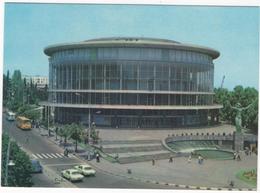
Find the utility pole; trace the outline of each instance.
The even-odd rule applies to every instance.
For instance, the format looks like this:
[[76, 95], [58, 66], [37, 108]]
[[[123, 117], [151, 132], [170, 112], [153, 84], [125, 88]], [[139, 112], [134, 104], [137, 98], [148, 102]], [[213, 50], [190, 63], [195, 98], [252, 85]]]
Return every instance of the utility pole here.
[[9, 167], [15, 166], [15, 162], [14, 164], [13, 160], [10, 160], [10, 155], [11, 141], [9, 137], [7, 152], [6, 162], [5, 169], [5, 178], [4, 185], [7, 186], [8, 186], [8, 178], [9, 174], [9, 170], [8, 166]]
[[49, 122], [49, 106], [47, 106], [47, 124], [48, 136], [50, 136]]
[[10, 148], [10, 138], [8, 142], [7, 154], [5, 168], [5, 184], [4, 182], [5, 186], [8, 186], [8, 166], [9, 162]]

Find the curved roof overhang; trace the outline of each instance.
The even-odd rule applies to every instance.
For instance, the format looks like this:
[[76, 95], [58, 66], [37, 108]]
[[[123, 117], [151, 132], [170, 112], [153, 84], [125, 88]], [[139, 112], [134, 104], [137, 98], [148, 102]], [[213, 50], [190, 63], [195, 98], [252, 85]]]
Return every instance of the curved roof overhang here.
[[151, 38], [101, 38], [99, 39], [95, 39], [79, 42], [63, 44], [58, 44], [49, 46], [44, 49], [44, 53], [49, 56], [58, 51], [65, 50], [81, 48], [88, 48], [109, 47], [131, 47], [152, 48], [165, 48], [170, 49], [185, 50], [190, 51], [199, 52], [210, 55], [213, 59], [216, 59], [220, 54], [218, 51], [211, 48], [189, 44], [185, 44], [170, 40], [159, 39]]

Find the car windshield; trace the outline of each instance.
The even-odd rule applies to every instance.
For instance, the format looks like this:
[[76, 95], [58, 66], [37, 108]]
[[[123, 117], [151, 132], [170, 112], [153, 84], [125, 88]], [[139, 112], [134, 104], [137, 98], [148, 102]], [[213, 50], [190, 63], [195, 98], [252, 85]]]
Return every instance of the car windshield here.
[[70, 174], [75, 175], [79, 174], [79, 172], [75, 171]]

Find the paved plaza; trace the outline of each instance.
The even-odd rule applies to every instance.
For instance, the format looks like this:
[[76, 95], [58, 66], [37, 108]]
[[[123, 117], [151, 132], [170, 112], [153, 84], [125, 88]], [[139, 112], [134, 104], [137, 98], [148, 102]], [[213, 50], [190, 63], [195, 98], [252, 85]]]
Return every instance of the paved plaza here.
[[[192, 159], [191, 163], [188, 163], [188, 157], [175, 157], [173, 163], [169, 163], [169, 160], [156, 160], [155, 166], [152, 166], [152, 162], [144, 162], [125, 164], [110, 163], [104, 160], [102, 162], [98, 163], [91, 161], [91, 163], [98, 167], [116, 174], [120, 174], [145, 180], [193, 186], [224, 188], [228, 188], [228, 184], [231, 180], [234, 181], [235, 188], [253, 188], [253, 186], [238, 179], [235, 176], [239, 170], [257, 168], [257, 155], [253, 154], [251, 156], [247, 156], [242, 153], [241, 157], [242, 161], [226, 160], [205, 160], [203, 164], [199, 165], [197, 159]], [[99, 129], [101, 140], [142, 140], [146, 139], [148, 140], [157, 139], [164, 140], [169, 134], [173, 134], [192, 133], [193, 135], [197, 133], [213, 133], [218, 134], [223, 132], [227, 134], [235, 132], [235, 126], [224, 124], [219, 126], [187, 129], [183, 128], [179, 129], [164, 129], [160, 130], [150, 129], [141, 129], [143, 130], [135, 129]], [[132, 173], [127, 175], [127, 169], [131, 169]]]
[[[137, 163], [125, 164], [110, 163], [105, 160], [101, 160], [101, 163], [96, 163], [94, 159], [90, 162], [96, 167], [112, 173], [131, 177], [145, 181], [155, 181], [163, 183], [169, 183], [184, 185], [204, 187], [219, 188], [228, 188], [228, 183], [232, 180], [235, 184], [234, 188], [256, 188], [236, 178], [235, 176], [238, 171], [242, 169], [251, 169], [256, 167], [257, 163], [257, 156], [254, 154], [250, 156], [241, 155], [242, 161], [228, 160], [205, 160], [202, 165], [199, 165], [196, 159], [194, 159], [188, 164], [188, 158], [182, 157], [174, 158], [173, 163], [169, 163], [169, 160], [156, 160], [154, 167], [151, 162], [141, 162]], [[132, 173], [128, 175], [127, 170], [131, 169]]]
[[[212, 188], [230, 188], [229, 185], [230, 181], [234, 181], [234, 189], [253, 189], [257, 188], [234, 177], [239, 170], [249, 170], [257, 167], [257, 155], [253, 154], [250, 156], [246, 156], [242, 151], [241, 156], [241, 161], [231, 160], [216, 160], [208, 159], [204, 160], [203, 164], [199, 165], [197, 159], [193, 158], [189, 164], [187, 157], [176, 157], [173, 159], [173, 163], [169, 163], [169, 159], [160, 160], [156, 160], [153, 166], [151, 161], [125, 164], [111, 163], [101, 158], [101, 161], [98, 163], [94, 160], [88, 162], [95, 168], [112, 175], [124, 176], [124, 177], [149, 183], [170, 184], [175, 184], [193, 187], [195, 190], [197, 187]], [[203, 132], [205, 133], [210, 132], [221, 133], [225, 132], [227, 134], [232, 133], [236, 130], [233, 126], [227, 125], [223, 125], [210, 128], [195, 129], [184, 130], [186, 129], [178, 130], [156, 130], [152, 129], [138, 130], [122, 129], [124, 130], [116, 129], [99, 129], [101, 138], [105, 141], [122, 140], [145, 140], [158, 139], [163, 140], [170, 134], [179, 134], [187, 132], [195, 134]], [[49, 138], [49, 140], [55, 141], [53, 136]], [[127, 173], [130, 168], [131, 174]]]

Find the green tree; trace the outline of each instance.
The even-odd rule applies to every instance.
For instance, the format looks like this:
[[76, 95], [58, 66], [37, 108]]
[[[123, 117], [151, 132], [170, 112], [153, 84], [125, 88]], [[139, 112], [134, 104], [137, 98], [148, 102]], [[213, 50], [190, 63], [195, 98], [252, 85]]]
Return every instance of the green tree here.
[[60, 128], [58, 130], [58, 134], [62, 137], [64, 138], [64, 145], [68, 144], [67, 143], [67, 139], [70, 137], [71, 133], [70, 125], [66, 124], [67, 125], [64, 125]]
[[[12, 141], [10, 143], [10, 153], [9, 160], [14, 160], [12, 161], [16, 164], [10, 168], [9, 167], [8, 178], [8, 186], [23, 187], [30, 187], [33, 185], [32, 178], [31, 174], [32, 170], [31, 162], [29, 156], [23, 151], [19, 147], [16, 142]], [[10, 139], [9, 138], [6, 134], [2, 134], [2, 169], [1, 182], [2, 186], [4, 186], [5, 178], [5, 168], [7, 160], [7, 147]]]
[[20, 106], [17, 110], [17, 114], [21, 116], [24, 116], [32, 120], [39, 120], [41, 115], [41, 112], [39, 108], [38, 110], [39, 106], [34, 105], [30, 105], [24, 104], [26, 105]]
[[12, 88], [14, 95], [14, 99], [17, 103], [21, 103], [21, 105], [24, 101], [24, 84], [22, 78], [22, 76], [20, 70], [15, 70], [12, 77]]
[[73, 123], [70, 125], [71, 134], [70, 137], [71, 138], [74, 140], [75, 140], [75, 152], [77, 152], [77, 148], [78, 142], [82, 137], [83, 133], [83, 127], [80, 125]]
[[229, 101], [230, 99], [230, 93], [227, 89], [223, 88], [216, 88], [218, 89], [214, 89], [215, 94], [214, 97], [214, 103], [221, 104], [223, 105], [223, 107], [220, 112], [220, 116], [221, 120], [231, 120], [231, 109]]
[[20, 70], [15, 70], [13, 74], [11, 80], [10, 78], [9, 71], [7, 71], [7, 75], [3, 74], [3, 105], [16, 112], [21, 106], [28, 104], [36, 104], [36, 105], [41, 101], [46, 101], [48, 98], [47, 85], [42, 89], [37, 89], [37, 84], [33, 84], [32, 80], [28, 85], [25, 78], [23, 80]]
[[3, 101], [4, 105], [7, 105], [9, 100], [10, 100], [10, 95], [11, 97], [10, 93], [11, 87], [11, 83], [9, 71], [8, 69], [7, 74], [8, 75], [3, 74]]
[[244, 88], [243, 87], [239, 85], [234, 88], [233, 91], [229, 91], [226, 89], [222, 88], [218, 88], [213, 91], [215, 91], [214, 102], [219, 104], [223, 104], [223, 107], [220, 112], [221, 119], [225, 121], [229, 121], [233, 124], [235, 124], [236, 110], [231, 108], [231, 106], [236, 106], [237, 103], [240, 103], [242, 107], [245, 107], [251, 104], [250, 108], [247, 109], [242, 112], [242, 126], [249, 129], [251, 131], [255, 133], [257, 132], [258, 118], [257, 120], [258, 114], [258, 91], [255, 89], [250, 87]]

